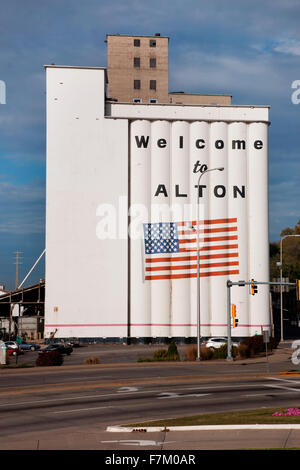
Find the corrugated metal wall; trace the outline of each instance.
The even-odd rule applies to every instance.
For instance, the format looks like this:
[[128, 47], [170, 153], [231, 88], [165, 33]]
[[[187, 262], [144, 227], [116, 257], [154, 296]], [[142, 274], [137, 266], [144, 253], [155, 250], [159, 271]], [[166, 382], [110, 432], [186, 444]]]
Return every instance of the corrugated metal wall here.
[[[130, 196], [132, 231], [130, 254], [130, 312], [132, 337], [185, 337], [196, 336], [197, 308], [196, 276], [197, 256], [193, 242], [197, 237], [197, 202], [199, 193], [200, 209], [200, 223], [201, 323], [201, 336], [219, 336], [227, 334], [226, 299], [226, 280], [250, 280], [267, 281], [269, 276], [268, 257], [268, 127], [267, 123], [223, 122], [200, 122], [135, 120], [131, 122], [130, 137]], [[250, 296], [248, 288], [232, 288], [232, 303], [236, 303], [239, 327], [233, 330], [233, 336], [246, 336], [261, 332], [261, 328], [269, 326], [269, 302], [268, 287], [260, 286], [258, 295]], [[142, 227], [151, 228], [152, 237], [156, 229], [174, 228], [176, 235], [172, 241], [179, 240], [180, 251], [172, 250], [167, 236], [167, 250], [162, 252], [154, 240], [148, 255], [145, 251], [145, 234]], [[224, 171], [214, 171], [203, 175], [198, 189], [199, 169], [224, 167]], [[136, 229], [140, 229], [140, 237], [136, 233]], [[164, 225], [142, 225], [151, 223]], [[176, 261], [181, 255], [182, 261]]]

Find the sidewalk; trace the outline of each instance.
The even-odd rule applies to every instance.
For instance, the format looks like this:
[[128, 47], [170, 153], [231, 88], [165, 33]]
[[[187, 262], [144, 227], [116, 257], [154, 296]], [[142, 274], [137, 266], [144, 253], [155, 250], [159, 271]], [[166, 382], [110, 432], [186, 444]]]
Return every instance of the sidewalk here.
[[41, 431], [37, 433], [24, 433], [23, 437], [11, 435], [10, 440], [0, 445], [2, 450], [104, 450], [110, 455], [109, 451], [131, 451], [133, 456], [135, 451], [146, 450], [151, 450], [154, 454], [161, 451], [198, 450], [227, 450], [250, 449], [277, 449], [300, 448], [300, 429], [263, 429], [201, 430], [190, 430], [170, 432], [139, 432], [131, 433], [123, 432], [109, 433], [100, 429], [96, 426], [67, 428], [54, 431]]

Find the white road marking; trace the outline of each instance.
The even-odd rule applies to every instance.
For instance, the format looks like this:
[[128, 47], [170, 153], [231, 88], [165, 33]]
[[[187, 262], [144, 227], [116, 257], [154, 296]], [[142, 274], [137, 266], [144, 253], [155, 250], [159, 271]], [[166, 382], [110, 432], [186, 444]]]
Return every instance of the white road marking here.
[[[43, 400], [38, 400], [22, 402], [8, 403], [6, 403], [0, 404], [0, 407], [13, 406], [29, 404], [36, 403], [44, 403], [61, 401], [65, 401], [82, 399], [107, 397], [116, 396], [116, 393], [112, 393], [108, 394], [94, 395], [83, 396], [71, 397], [59, 398]], [[141, 391], [138, 393], [154, 393], [157, 391], [151, 390], [149, 391]], [[123, 392], [124, 395], [128, 394], [129, 395], [133, 393], [134, 392]]]
[[163, 392], [159, 394], [158, 399], [175, 398], [184, 398], [195, 397], [199, 397], [211, 395], [210, 393], [204, 394], [179, 394], [171, 392]]
[[177, 441], [167, 441], [159, 442], [151, 440], [111, 440], [109, 441], [101, 441], [101, 443], [118, 443], [122, 445], [142, 446], [160, 446], [164, 444], [173, 443]]
[[[264, 384], [265, 388], [279, 389], [278, 391], [279, 393], [279, 390], [284, 390], [292, 392], [300, 392], [300, 388], [296, 388], [288, 387], [283, 384], [279, 385], [271, 384]], [[271, 377], [267, 377], [268, 380], [272, 380], [286, 383], [299, 384], [300, 382], [298, 381], [277, 378]], [[266, 392], [263, 393], [242, 395], [246, 397], [250, 397], [266, 395]]]
[[[86, 399], [108, 397], [115, 397], [117, 396], [116, 392], [112, 393], [92, 395], [71, 397], [54, 398], [52, 399], [40, 400], [36, 400], [20, 402], [8, 403], [1, 403], [0, 407], [16, 406], [23, 405], [31, 404], [48, 403], [62, 401], [68, 401]], [[220, 385], [214, 386], [206, 385], [208, 386], [184, 387], [180, 387], [180, 391], [191, 390], [216, 390], [221, 389], [223, 390], [228, 388], [233, 389], [257, 387], [261, 384], [247, 384], [243, 385]], [[189, 395], [181, 395], [177, 393], [173, 392], [161, 392], [166, 396], [162, 396], [158, 398], [173, 398], [187, 396]], [[268, 380], [280, 380], [293, 383], [297, 383], [294, 380], [282, 379], [267, 377]], [[157, 390], [143, 390], [138, 392], [138, 394], [157, 393]], [[135, 391], [126, 391], [122, 391], [122, 395], [131, 395], [137, 392]], [[200, 396], [211, 395], [211, 393], [206, 393], [202, 394], [191, 394], [191, 396]], [[289, 389], [295, 391], [300, 391], [300, 389]], [[269, 387], [270, 387], [270, 384], [262, 384]], [[133, 388], [132, 386], [127, 388]]]
[[266, 396], [266, 392], [263, 393], [253, 394], [241, 395], [244, 397], [253, 397], [262, 396]]
[[51, 412], [53, 414], [70, 413], [76, 412], [87, 411], [101, 409], [114, 408], [111, 406], [104, 406], [100, 407], [88, 408], [79, 409], [67, 410]]
[[130, 387], [126, 386], [125, 387], [121, 387], [117, 392], [117, 393], [132, 392], [138, 391], [138, 388], [134, 387]]
[[294, 388], [288, 387], [281, 385], [273, 385], [267, 384], [269, 385], [265, 385], [270, 388], [281, 389], [291, 391], [298, 392], [299, 394], [300, 390], [299, 388]]
[[254, 384], [234, 385], [225, 385], [221, 384], [223, 385], [213, 386], [208, 386], [210, 385], [205, 386], [189, 387], [180, 387], [181, 390], [219, 390], [217, 389], [223, 390], [227, 388], [237, 388], [237, 389], [241, 388], [245, 388], [245, 387], [249, 388], [254, 387], [256, 387], [260, 384]]
[[269, 377], [266, 379], [272, 380], [285, 382], [295, 384], [300, 384], [300, 381], [288, 379], [284, 379], [271, 377]]

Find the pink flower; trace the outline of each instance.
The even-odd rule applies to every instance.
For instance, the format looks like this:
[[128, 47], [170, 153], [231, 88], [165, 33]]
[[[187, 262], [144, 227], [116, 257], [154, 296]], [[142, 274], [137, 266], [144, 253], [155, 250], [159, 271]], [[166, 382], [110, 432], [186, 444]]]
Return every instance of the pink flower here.
[[279, 413], [280, 412], [276, 412], [271, 415], [273, 416], [300, 416], [300, 409], [296, 408], [288, 408]]

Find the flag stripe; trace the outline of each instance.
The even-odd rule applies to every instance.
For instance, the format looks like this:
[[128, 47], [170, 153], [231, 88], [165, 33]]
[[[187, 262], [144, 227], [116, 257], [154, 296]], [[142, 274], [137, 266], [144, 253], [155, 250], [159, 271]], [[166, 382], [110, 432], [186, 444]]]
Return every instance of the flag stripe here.
[[[236, 218], [204, 220], [198, 223], [192, 222], [160, 222], [144, 224], [145, 248], [145, 263], [144, 272], [145, 280], [177, 279], [196, 278], [198, 269], [198, 257], [201, 261], [199, 268], [201, 277], [229, 275], [239, 273], [237, 222]], [[207, 228], [201, 228], [201, 224], [206, 224]], [[198, 237], [201, 244], [197, 247]], [[220, 227], [210, 227], [214, 224]], [[213, 251], [217, 252], [211, 255]]]
[[[181, 265], [159, 266], [147, 267], [146, 270], [148, 272], [158, 271], [165, 270], [176, 270], [193, 269], [197, 269], [197, 264], [193, 265], [189, 264], [191, 265]], [[210, 263], [200, 264], [200, 269], [203, 268], [217, 267], [234, 266], [238, 266], [240, 262], [236, 261], [231, 262], [215, 263]]]
[[[234, 244], [232, 245], [222, 245], [208, 246], [200, 247], [200, 251], [216, 250], [225, 249], [225, 250], [228, 249], [238, 248], [238, 244]], [[180, 248], [180, 252], [195, 252], [198, 250], [196, 249]]]
[[[148, 280], [153, 280], [172, 279], [193, 278], [197, 277], [197, 273], [184, 273], [180, 274], [162, 275], [160, 275], [146, 276], [145, 279]], [[239, 270], [230, 270], [226, 271], [222, 271], [208, 272], [200, 273], [200, 277], [205, 277], [223, 275], [235, 274], [239, 274]]]
[[[146, 263], [162, 262], [166, 262], [187, 261], [193, 261], [198, 259], [197, 255], [190, 255], [192, 256], [187, 256], [177, 257], [179, 256], [170, 257], [148, 258], [146, 259]], [[221, 258], [238, 257], [238, 253], [222, 253], [220, 254], [214, 254], [200, 255], [200, 260], [203, 259], [212, 259]]]
[[[215, 237], [211, 237], [199, 238], [199, 242], [221, 241], [232, 240], [236, 240], [238, 239], [237, 235], [233, 235], [235, 236], [227, 236]], [[196, 238], [192, 238], [190, 239], [183, 239], [179, 240], [179, 244], [194, 243], [198, 242]]]
[[[199, 221], [193, 221], [188, 223], [194, 225], [199, 225], [203, 224], [207, 225], [216, 224], [221, 224], [235, 223], [237, 222], [237, 218], [226, 218], [224, 219], [220, 219], [204, 220], [197, 222]], [[186, 222], [177, 222], [178, 227], [179, 226], [183, 226], [186, 225]]]
[[[237, 231], [237, 227], [235, 226], [230, 227], [213, 228], [205, 229], [199, 229], [199, 233], [217, 233], [224, 232]], [[197, 231], [195, 228], [185, 228], [187, 229], [179, 230], [178, 229], [178, 234], [181, 235], [192, 233], [193, 235], [198, 232]]]

